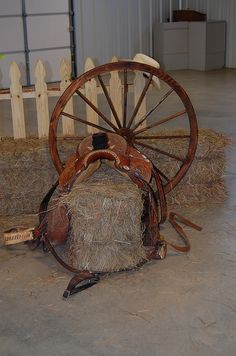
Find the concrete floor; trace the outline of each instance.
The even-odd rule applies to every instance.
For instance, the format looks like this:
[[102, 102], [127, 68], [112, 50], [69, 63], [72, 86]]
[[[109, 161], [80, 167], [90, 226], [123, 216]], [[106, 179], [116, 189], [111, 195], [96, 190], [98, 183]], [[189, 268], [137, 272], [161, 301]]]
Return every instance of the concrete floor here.
[[[24, 245], [8, 248], [0, 247], [1, 284], [0, 295], [0, 356], [39, 356], [46, 355], [69, 356], [73, 355], [86, 356], [98, 355], [159, 356], [234, 356], [236, 352], [236, 224], [235, 220], [236, 176], [236, 162], [234, 146], [228, 150], [228, 165], [225, 178], [229, 193], [229, 197], [226, 203], [182, 210], [185, 215], [204, 227], [202, 232], [189, 231], [192, 249], [188, 255], [182, 255], [169, 251], [168, 257], [163, 261], [151, 262], [139, 270], [110, 276], [95, 286], [73, 297], [66, 302], [60, 297], [70, 277], [54, 260], [52, 256], [44, 254], [40, 251], [30, 252]], [[189, 94], [195, 107], [200, 127], [210, 127], [236, 138], [236, 69], [209, 72], [181, 71], [171, 73], [183, 86]], [[18, 224], [25, 217], [15, 217], [10, 220], [0, 219], [1, 229]], [[169, 227], [164, 230], [164, 236], [169, 236]], [[33, 222], [35, 217], [26, 217]]]

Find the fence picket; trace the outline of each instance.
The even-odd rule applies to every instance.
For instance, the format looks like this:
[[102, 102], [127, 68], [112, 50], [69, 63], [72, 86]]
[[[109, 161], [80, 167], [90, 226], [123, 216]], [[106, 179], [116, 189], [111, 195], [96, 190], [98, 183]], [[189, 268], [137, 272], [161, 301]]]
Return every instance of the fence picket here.
[[13, 135], [15, 139], [21, 138], [25, 138], [26, 136], [25, 123], [24, 113], [23, 98], [22, 87], [20, 82], [21, 74], [18, 66], [15, 61], [10, 64], [9, 75], [11, 81], [10, 90], [11, 105], [12, 115], [13, 131]]
[[36, 104], [37, 114], [38, 130], [38, 134], [39, 138], [46, 137], [48, 136], [49, 124], [49, 115], [48, 100], [47, 85], [45, 81], [46, 72], [42, 61], [38, 60], [35, 67], [35, 92]]
[[[118, 70], [111, 72], [111, 76], [109, 82], [109, 86], [110, 96], [113, 103], [119, 119], [122, 121], [122, 85]], [[114, 116], [111, 111], [111, 119], [112, 123], [116, 124], [116, 122]], [[112, 62], [117, 62], [118, 60], [118, 58], [114, 56], [111, 61]]]
[[[22, 88], [20, 82], [21, 74], [17, 65], [14, 61], [10, 67], [9, 74], [11, 81], [10, 89], [1, 90], [0, 95], [0, 100], [11, 100], [11, 104], [13, 128], [13, 134], [14, 138], [26, 138], [26, 132], [24, 110], [24, 103], [23, 99], [31, 98], [35, 98], [36, 102], [36, 106], [38, 130], [38, 138], [48, 137], [49, 125], [49, 108], [48, 97], [59, 97], [70, 84], [70, 80], [71, 66], [67, 59], [63, 59], [60, 64], [60, 72], [61, 80], [60, 84], [52, 85], [47, 86], [45, 81], [46, 73], [42, 60], [38, 60], [35, 67], [35, 87]], [[122, 121], [123, 102], [123, 85], [118, 71], [113, 71], [110, 75], [109, 82], [105, 84], [110, 97], [118, 117]], [[98, 108], [98, 96], [105, 93], [96, 79], [92, 79], [84, 84], [84, 88], [80, 89], [82, 94], [86, 96], [91, 103]], [[142, 73], [136, 73], [133, 83], [129, 83], [129, 91], [134, 95], [134, 106], [136, 105], [145, 85], [145, 79]], [[66, 136], [75, 136], [75, 121], [63, 116], [62, 121], [62, 134]], [[95, 124], [99, 125], [99, 114], [88, 104], [84, 102], [85, 114], [85, 119]], [[138, 121], [146, 114], [146, 98], [145, 96], [134, 121]], [[72, 115], [74, 111], [73, 104], [73, 95], [65, 107], [64, 111]], [[84, 68], [87, 71], [95, 67], [93, 60], [87, 57]], [[99, 131], [88, 125], [84, 125], [84, 133], [93, 133]], [[111, 122], [115, 125], [119, 125], [115, 119], [111, 110], [110, 112]], [[111, 62], [118, 61], [117, 57], [113, 57]], [[140, 126], [146, 127], [146, 121]]]
[[[85, 95], [97, 108], [97, 99], [98, 101], [97, 94], [97, 84], [95, 79], [92, 79], [86, 83], [85, 84]], [[91, 107], [86, 104], [86, 112], [87, 120], [93, 123], [98, 125], [99, 123], [98, 119], [98, 115]], [[95, 67], [95, 65], [92, 59], [91, 58], [87, 58], [85, 62], [85, 64], [84, 68], [85, 72]], [[98, 131], [97, 129], [90, 126], [87, 127], [88, 133], [93, 133]]]
[[[145, 85], [145, 79], [142, 72], [137, 72], [135, 73], [134, 86], [134, 105], [135, 107], [137, 103], [144, 87]], [[141, 105], [135, 118], [135, 122], [137, 122], [145, 115], [146, 111], [146, 97], [144, 97], [144, 98]], [[146, 127], [146, 120], [138, 127], [142, 128]]]
[[[60, 65], [60, 69], [61, 81], [60, 85], [61, 95], [65, 90], [70, 84], [72, 82], [70, 81], [71, 73], [71, 66], [69, 62], [64, 58], [61, 62]], [[74, 135], [75, 133], [75, 128], [74, 121], [68, 118], [63, 116], [62, 119], [62, 125], [63, 135]], [[73, 98], [71, 98], [68, 102], [66, 106], [63, 111], [72, 115], [73, 115], [74, 111], [73, 110]]]

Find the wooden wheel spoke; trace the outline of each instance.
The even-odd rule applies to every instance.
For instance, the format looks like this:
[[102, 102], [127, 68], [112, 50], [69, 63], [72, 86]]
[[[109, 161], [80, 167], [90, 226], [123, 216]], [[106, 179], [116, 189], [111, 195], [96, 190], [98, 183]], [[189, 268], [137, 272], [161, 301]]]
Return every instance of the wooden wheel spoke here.
[[134, 133], [135, 135], [139, 135], [137, 134], [144, 132], [160, 125], [167, 122], [172, 120], [176, 118], [185, 114], [186, 113], [186, 109], [182, 111], [171, 115], [157, 122], [146, 127], [135, 132]]
[[148, 80], [145, 85], [141, 94], [135, 107], [132, 115], [127, 126], [127, 128], [130, 128], [139, 110], [145, 96], [147, 92], [152, 81], [153, 75], [150, 75]]
[[128, 88], [127, 75], [127, 71], [125, 68], [124, 73], [124, 93], [123, 110], [123, 127], [126, 128], [127, 112], [127, 104]]
[[[99, 131], [119, 134], [134, 147], [144, 152], [148, 151], [171, 167], [173, 166], [173, 171], [158, 165], [154, 169], [153, 174], [157, 173], [163, 183], [164, 192], [168, 193], [181, 181], [192, 163], [197, 147], [198, 130], [195, 112], [187, 93], [174, 79], [160, 69], [150, 68], [144, 64], [131, 61], [115, 61], [92, 69], [78, 77], [62, 94], [53, 111], [50, 123], [49, 136], [49, 144], [52, 160], [59, 174], [63, 171], [63, 165], [57, 145], [62, 140], [77, 140], [76, 145], [87, 135], [81, 126], [85, 125], [91, 131], [91, 127]], [[68, 129], [67, 137], [61, 138], [58, 129], [59, 122], [63, 117], [78, 121], [78, 137], [74, 132], [72, 137]], [[152, 104], [145, 103], [146, 97], [149, 92], [151, 83], [156, 76], [165, 84], [164, 91], [154, 91], [156, 95]], [[79, 97], [78, 104], [86, 109], [86, 116], [74, 114], [72, 110], [64, 110], [75, 94]], [[177, 104], [182, 104], [182, 109], [174, 109], [165, 114], [160, 113], [160, 108], [168, 103], [174, 93], [179, 100]], [[180, 127], [187, 122], [189, 130], [181, 132], [176, 129], [177, 119]], [[98, 98], [100, 92], [104, 98], [106, 110], [101, 107]], [[139, 72], [134, 82], [130, 83], [130, 73]], [[132, 89], [135, 82], [137, 88], [130, 96], [130, 84]], [[107, 78], [111, 74], [111, 79], [108, 84]], [[176, 101], [172, 103], [176, 108]], [[173, 148], [168, 146], [172, 143]], [[142, 75], [146, 76], [145, 81]], [[149, 108], [145, 109], [148, 104]]]
[[87, 136], [61, 136], [63, 137], [58, 136], [58, 140], [76, 140], [81, 141]]
[[167, 181], [165, 182], [170, 182], [170, 179], [160, 170], [153, 164], [153, 166], [157, 173]]
[[133, 130], [134, 130], [140, 126], [155, 110], [159, 107], [161, 103], [165, 101], [168, 97], [174, 90], [172, 89], [168, 91], [154, 107], [147, 112], [149, 113], [146, 113], [140, 121], [134, 126]]
[[167, 156], [174, 159], [179, 161], [181, 162], [185, 162], [185, 159], [182, 158], [170, 153], [152, 146], [147, 144], [145, 144], [141, 142], [139, 142], [135, 140], [135, 144], [142, 147], [147, 148], [154, 151], [166, 156]]
[[118, 126], [120, 128], [122, 127], [119, 118], [112, 101], [110, 97], [106, 87], [102, 79], [101, 75], [98, 75], [98, 79], [100, 83], [107, 100], [113, 115]]
[[146, 140], [153, 139], [185, 139], [190, 138], [190, 135], [150, 135], [146, 136], [136, 136], [136, 139]]
[[91, 122], [80, 118], [65, 112], [63, 112], [60, 114], [74, 120], [89, 126], [91, 126], [103, 131], [113, 133], [113, 131], [100, 126], [95, 124]]
[[117, 131], [117, 127], [107, 118], [106, 117], [90, 100], [78, 90], [76, 90], [76, 92], [90, 107], [105, 121], [109, 126], [113, 128], [114, 131]]

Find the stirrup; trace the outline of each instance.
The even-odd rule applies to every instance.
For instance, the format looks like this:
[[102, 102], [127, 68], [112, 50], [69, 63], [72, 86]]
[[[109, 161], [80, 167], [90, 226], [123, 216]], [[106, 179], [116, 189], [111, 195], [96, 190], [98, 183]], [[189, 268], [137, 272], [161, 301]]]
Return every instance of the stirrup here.
[[98, 275], [93, 275], [91, 278], [83, 279], [78, 281], [78, 275], [75, 275], [71, 280], [68, 285], [66, 289], [63, 294], [63, 299], [67, 299], [72, 295], [80, 292], [91, 287], [96, 284], [100, 279]]

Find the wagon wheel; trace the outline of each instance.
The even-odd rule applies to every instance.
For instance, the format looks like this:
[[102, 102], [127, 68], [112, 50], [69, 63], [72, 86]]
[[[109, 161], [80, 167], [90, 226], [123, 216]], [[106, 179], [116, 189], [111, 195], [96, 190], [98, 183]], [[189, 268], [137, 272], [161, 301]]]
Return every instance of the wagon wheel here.
[[[49, 133], [49, 143], [52, 159], [59, 174], [63, 171], [63, 164], [58, 153], [58, 122], [62, 116], [73, 120], [80, 126], [77, 139], [83, 139], [86, 135], [81, 135], [83, 125], [91, 130], [116, 133], [124, 137], [129, 144], [143, 152], [151, 159], [153, 154], [161, 160], [168, 160], [172, 168], [170, 173], [163, 170], [156, 164], [156, 169], [160, 174], [166, 194], [176, 186], [186, 173], [192, 162], [196, 151], [198, 130], [195, 113], [190, 100], [183, 88], [172, 78], [161, 70], [145, 64], [131, 61], [121, 61], [106, 64], [92, 69], [83, 74], [72, 82], [59, 99], [52, 114]], [[121, 107], [117, 108], [112, 99], [107, 84], [108, 77], [115, 72], [119, 74], [122, 90]], [[82, 106], [87, 107], [99, 117], [99, 121], [95, 123], [85, 116], [67, 114], [65, 107], [73, 95], [79, 102], [76, 109], [80, 110]], [[85, 84], [93, 82], [103, 95], [103, 102], [94, 104], [85, 94]], [[134, 86], [129, 84], [136, 73], [144, 79], [143, 85], [136, 100], [136, 104], [130, 104]], [[182, 125], [186, 130], [169, 132], [167, 128], [171, 125], [178, 128]], [[151, 105], [140, 117], [140, 111], [144, 101]], [[174, 152], [178, 142], [184, 149], [184, 154]], [[153, 83], [160, 81], [160, 90], [151, 87]], [[167, 142], [171, 147], [171, 151], [164, 148]]]

